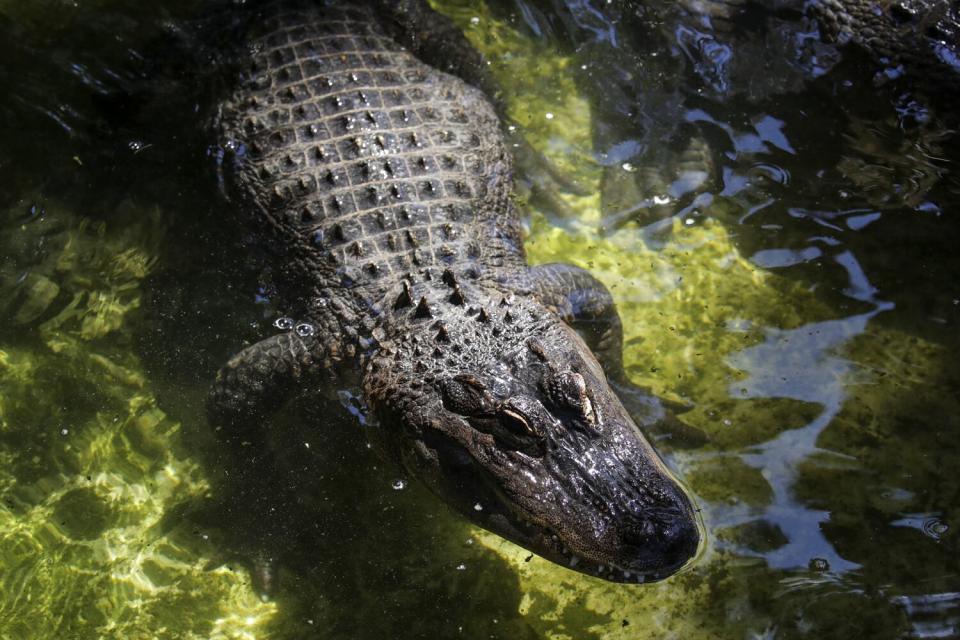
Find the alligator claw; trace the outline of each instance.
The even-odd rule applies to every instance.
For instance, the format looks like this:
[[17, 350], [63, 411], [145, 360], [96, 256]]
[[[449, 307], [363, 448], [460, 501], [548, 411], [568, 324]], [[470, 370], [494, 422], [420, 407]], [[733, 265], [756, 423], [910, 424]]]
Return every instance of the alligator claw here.
[[273, 598], [277, 591], [279, 562], [275, 556], [261, 549], [250, 552], [232, 551], [220, 552], [208, 561], [204, 567], [204, 571], [211, 571], [225, 565], [235, 563], [246, 569], [249, 573], [253, 589], [259, 598], [265, 602]]

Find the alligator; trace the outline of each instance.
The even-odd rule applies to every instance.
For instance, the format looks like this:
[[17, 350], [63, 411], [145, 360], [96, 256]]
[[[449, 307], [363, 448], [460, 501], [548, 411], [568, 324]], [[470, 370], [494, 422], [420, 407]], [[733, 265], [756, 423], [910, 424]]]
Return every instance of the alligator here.
[[240, 351], [220, 371], [209, 395], [208, 416], [225, 448], [267, 448], [265, 422], [295, 393], [309, 389], [353, 389], [360, 402], [371, 442], [472, 522], [557, 563], [616, 582], [647, 582], [673, 575], [694, 557], [703, 538], [695, 504], [636, 425], [668, 419], [661, 400], [629, 384], [622, 365], [622, 326], [609, 291], [585, 269], [563, 264], [527, 266], [517, 208], [511, 198], [512, 164], [495, 106], [479, 88], [441, 69], [465, 43], [452, 24], [419, 2], [302, 2], [283, 0], [255, 6], [240, 31], [242, 69], [215, 116], [220, 180], [233, 213], [267, 249], [277, 295], [292, 318], [277, 319], [278, 333]]
[[885, 65], [891, 77], [906, 73], [911, 81], [933, 97], [944, 94], [952, 97], [960, 94], [960, 3], [955, 0], [812, 0], [808, 6], [810, 14], [817, 19], [824, 36], [829, 40], [843, 44], [850, 42], [865, 50], [871, 58]]

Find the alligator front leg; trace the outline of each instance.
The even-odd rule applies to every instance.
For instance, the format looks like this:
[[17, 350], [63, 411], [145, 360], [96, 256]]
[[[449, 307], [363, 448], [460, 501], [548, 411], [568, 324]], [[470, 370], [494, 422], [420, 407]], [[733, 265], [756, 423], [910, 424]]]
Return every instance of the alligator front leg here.
[[239, 560], [248, 567], [256, 591], [263, 598], [270, 596], [275, 587], [278, 557], [287, 545], [292, 527], [290, 520], [298, 510], [293, 507], [299, 499], [296, 483], [288, 482], [269, 439], [271, 417], [293, 396], [326, 377], [332, 377], [328, 369], [330, 350], [314, 333], [311, 325], [301, 324], [290, 330], [255, 343], [234, 356], [220, 371], [208, 398], [208, 418], [220, 443], [226, 445], [217, 452], [217, 466], [225, 471], [226, 480], [216, 509], [219, 521], [232, 523], [226, 531], [227, 547], [222, 556], [210, 564], [220, 564], [229, 560]]
[[220, 440], [238, 446], [262, 446], [263, 434], [262, 423], [277, 410], [295, 393], [311, 381], [322, 378], [329, 370], [325, 364], [328, 357], [328, 350], [314, 333], [311, 325], [302, 324], [293, 329], [276, 335], [254, 344], [237, 354], [219, 371], [208, 400], [208, 416]]
[[530, 267], [518, 289], [529, 292], [554, 311], [569, 325], [580, 334], [602, 366], [610, 384], [637, 423], [658, 434], [669, 435], [677, 446], [699, 446], [707, 440], [701, 431], [678, 420], [674, 414], [686, 409], [682, 405], [668, 403], [654, 395], [647, 389], [631, 382], [623, 366], [623, 337], [622, 324], [611, 295], [606, 287], [586, 270], [572, 265], [555, 263]]

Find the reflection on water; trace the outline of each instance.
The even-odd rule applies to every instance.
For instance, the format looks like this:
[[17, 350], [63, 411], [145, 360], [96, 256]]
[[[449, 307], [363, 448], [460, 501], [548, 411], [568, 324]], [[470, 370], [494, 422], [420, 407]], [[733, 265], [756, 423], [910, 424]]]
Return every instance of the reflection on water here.
[[[945, 638], [960, 635], [957, 461], [960, 457], [960, 305], [957, 209], [960, 199], [951, 116], [906, 83], [891, 82], [870, 56], [825, 42], [799, 4], [479, 0], [436, 1], [489, 59], [513, 126], [583, 193], [531, 194], [525, 205], [533, 261], [567, 260], [588, 268], [611, 287], [625, 324], [625, 366], [631, 377], [685, 408], [680, 418], [706, 437], [706, 444], [657, 431], [657, 445], [697, 495], [711, 539], [697, 566], [666, 582], [640, 587], [613, 585], [566, 571], [462, 522], [366, 449], [356, 396], [343, 389], [344, 416], [315, 416], [309, 399], [275, 420], [274, 428], [289, 445], [291, 477], [262, 480], [284, 534], [273, 546], [286, 554], [278, 597], [262, 603], [250, 584], [251, 550], [260, 542], [258, 511], [224, 518], [215, 501], [225, 479], [203, 419], [203, 395], [218, 366], [242, 344], [271, 332], [276, 318], [247, 238], [232, 228], [206, 164], [203, 118], [217, 83], [189, 66], [215, 67], [216, 54], [190, 35], [202, 20], [188, 2], [138, 3], [111, 0], [78, 6], [0, 2], [0, 113], [8, 127], [0, 147], [0, 389], [0, 638], [109, 637], [262, 638], [336, 637], [683, 638]], [[521, 165], [517, 175], [527, 187], [537, 180]], [[225, 541], [249, 542], [246, 556]]]

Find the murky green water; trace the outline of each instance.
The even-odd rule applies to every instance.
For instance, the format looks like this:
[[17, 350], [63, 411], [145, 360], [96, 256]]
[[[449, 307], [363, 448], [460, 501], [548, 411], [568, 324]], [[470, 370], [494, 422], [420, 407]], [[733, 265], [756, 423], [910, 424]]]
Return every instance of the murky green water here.
[[572, 261], [589, 268], [613, 290], [626, 326], [626, 362], [633, 380], [689, 407], [682, 419], [708, 436], [707, 444], [662, 437], [659, 447], [698, 497], [710, 537], [706, 552], [690, 570], [655, 586], [613, 585], [560, 568], [466, 524], [369, 452], [354, 419], [311, 416], [308, 401], [278, 417], [275, 428], [292, 434], [304, 480], [279, 503], [276, 517], [289, 523], [277, 597], [267, 603], [256, 597], [246, 562], [225, 553], [226, 541], [257, 538], [256, 522], [214, 506], [224, 479], [203, 418], [203, 398], [216, 370], [241, 344], [270, 332], [272, 309], [258, 297], [258, 267], [225, 219], [196, 118], [207, 92], [183, 89], [194, 73], [177, 52], [190, 47], [191, 3], [4, 1], [0, 1], [0, 118], [0, 540], [0, 638], [939, 638], [960, 635], [958, 528], [960, 266], [956, 145], [936, 111], [924, 111], [898, 88], [874, 87], [875, 66], [854, 52], [813, 44], [800, 14], [751, 8], [735, 22], [705, 25], [666, 4], [503, 1], [492, 7], [466, 0], [437, 2], [489, 57], [515, 126], [587, 195], [523, 193], [532, 261]]

